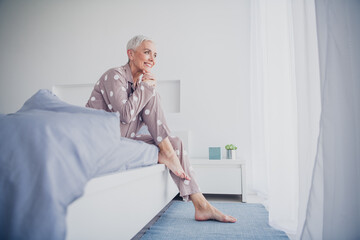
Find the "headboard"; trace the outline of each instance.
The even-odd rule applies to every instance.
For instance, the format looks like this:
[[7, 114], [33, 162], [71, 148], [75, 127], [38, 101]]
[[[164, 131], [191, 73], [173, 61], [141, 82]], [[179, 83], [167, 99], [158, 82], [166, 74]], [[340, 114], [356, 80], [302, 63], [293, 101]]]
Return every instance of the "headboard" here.
[[[58, 96], [62, 100], [71, 104], [81, 106], [85, 106], [90, 96], [92, 90], [94, 86], [94, 82], [90, 84], [79, 84], [57, 85], [53, 86], [52, 90], [54, 94]], [[163, 98], [162, 104], [163, 108], [166, 113], [180, 113], [180, 80], [164, 80], [160, 81], [157, 81], [157, 85], [156, 89], [160, 93], [162, 100]]]
[[70, 84], [68, 85], [57, 85], [53, 86], [52, 91], [55, 95], [56, 95], [62, 100], [68, 103], [79, 106], [85, 106], [87, 102], [90, 97], [90, 95], [94, 86], [94, 84]]
[[[93, 83], [89, 84], [77, 84], [57, 85], [53, 86], [52, 91], [57, 96], [62, 100], [68, 103], [75, 105], [84, 107], [88, 100], [93, 89], [94, 85]], [[168, 81], [157, 81], [157, 90], [160, 94], [162, 99], [162, 103], [164, 110], [168, 116], [172, 114], [180, 114], [180, 80], [170, 80]], [[171, 134], [177, 136], [182, 139], [184, 148], [189, 152], [189, 146], [190, 132], [187, 130], [182, 130], [178, 131], [172, 131]]]

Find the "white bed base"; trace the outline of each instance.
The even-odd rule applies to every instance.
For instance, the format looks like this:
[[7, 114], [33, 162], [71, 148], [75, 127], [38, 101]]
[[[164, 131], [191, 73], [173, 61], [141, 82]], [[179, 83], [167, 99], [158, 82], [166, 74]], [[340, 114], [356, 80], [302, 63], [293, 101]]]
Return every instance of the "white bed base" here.
[[176, 196], [178, 190], [171, 177], [167, 168], [162, 164], [158, 164], [153, 166], [131, 170], [124, 172], [105, 176], [93, 179], [87, 184], [84, 195], [69, 206], [67, 218], [67, 240], [88, 239], [131, 239]]
[[[95, 178], [89, 181], [85, 188], [84, 195], [75, 201], [68, 207], [67, 218], [67, 240], [94, 239], [131, 239], [163, 209], [177, 194], [178, 190], [169, 173], [169, 170], [162, 164], [158, 164], [153, 166], [141, 168]], [[71, 104], [83, 106], [85, 105], [93, 88], [93, 84], [73, 84], [69, 85], [64, 85], [54, 86], [52, 90], [59, 98]], [[184, 145], [188, 145], [188, 137], [186, 132], [179, 132], [183, 140]]]

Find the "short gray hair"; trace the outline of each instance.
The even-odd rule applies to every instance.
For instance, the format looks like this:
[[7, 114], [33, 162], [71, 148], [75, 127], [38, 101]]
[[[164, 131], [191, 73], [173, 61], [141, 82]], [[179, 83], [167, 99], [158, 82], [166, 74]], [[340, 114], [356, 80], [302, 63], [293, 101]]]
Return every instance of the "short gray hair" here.
[[153, 43], [152, 39], [149, 38], [145, 36], [141, 35], [136, 35], [138, 36], [135, 36], [128, 41], [127, 46], [127, 50], [133, 49], [131, 50], [136, 50], [137, 47], [140, 46], [143, 41], [152, 41]]

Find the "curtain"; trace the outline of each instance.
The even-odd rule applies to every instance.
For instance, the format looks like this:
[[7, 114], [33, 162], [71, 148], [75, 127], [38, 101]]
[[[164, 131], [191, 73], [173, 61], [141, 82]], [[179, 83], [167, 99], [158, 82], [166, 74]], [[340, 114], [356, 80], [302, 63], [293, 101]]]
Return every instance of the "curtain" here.
[[312, 175], [317, 149], [317, 144], [319, 133], [319, 127], [321, 108], [320, 78], [317, 35], [316, 22], [315, 5], [314, 0], [308, 0], [304, 1], [300, 0], [292, 1], [292, 13], [294, 40], [294, 53], [296, 78], [297, 112], [298, 125], [297, 129], [298, 135], [297, 141], [298, 151], [298, 173], [299, 178], [298, 191], [298, 201], [297, 234], [296, 238], [299, 239], [301, 230], [305, 221], [307, 204], [311, 185]]
[[311, 189], [306, 214], [306, 220], [301, 233], [301, 239], [360, 239], [360, 99], [359, 95], [360, 87], [360, 1], [352, 0], [341, 1], [327, 0], [316, 0], [316, 12], [320, 65], [321, 87], [321, 117], [319, 138]]
[[[264, 0], [252, 0], [251, 5], [251, 113], [251, 145], [253, 177], [253, 189], [268, 200], [264, 203], [269, 211], [269, 224], [290, 234], [296, 234], [299, 216], [298, 212], [300, 204], [304, 210], [306, 206], [298, 201], [304, 195], [299, 195], [300, 189], [304, 192], [310, 188], [310, 181], [306, 182], [307, 186], [303, 186], [303, 178], [310, 179], [315, 152], [308, 139], [316, 143], [316, 129], [319, 119], [318, 107], [319, 95], [316, 85], [319, 81], [317, 72], [308, 71], [309, 65], [316, 66], [316, 58], [312, 62], [312, 52], [307, 52], [309, 35], [304, 34], [294, 35], [294, 25], [306, 33], [303, 19], [307, 17], [313, 17], [311, 10], [308, 16], [304, 16], [305, 8], [294, 9], [292, 2], [285, 0], [268, 1]], [[310, 169], [306, 176], [299, 174], [299, 169]], [[306, 91], [314, 85], [311, 97]], [[301, 5], [302, 1], [296, 1], [297, 7]], [[297, 10], [300, 14], [293, 14], [293, 9]], [[311, 150], [307, 149], [311, 145]]]
[[290, 234], [296, 234], [297, 239], [359, 239], [360, 205], [360, 141], [359, 126], [360, 56], [359, 48], [360, 36], [359, 1], [302, 0], [274, 0], [270, 2], [265, 0], [251, 0], [251, 139], [252, 189], [267, 199], [265, 204], [269, 212], [269, 224]]

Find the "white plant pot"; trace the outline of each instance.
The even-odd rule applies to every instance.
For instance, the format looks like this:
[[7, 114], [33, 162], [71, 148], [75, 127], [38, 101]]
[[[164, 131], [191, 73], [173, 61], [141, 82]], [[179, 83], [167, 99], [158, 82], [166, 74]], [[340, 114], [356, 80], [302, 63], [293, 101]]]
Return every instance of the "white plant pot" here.
[[236, 158], [236, 150], [226, 150], [227, 155], [226, 153], [227, 158], [226, 156], [227, 159], [235, 160]]

